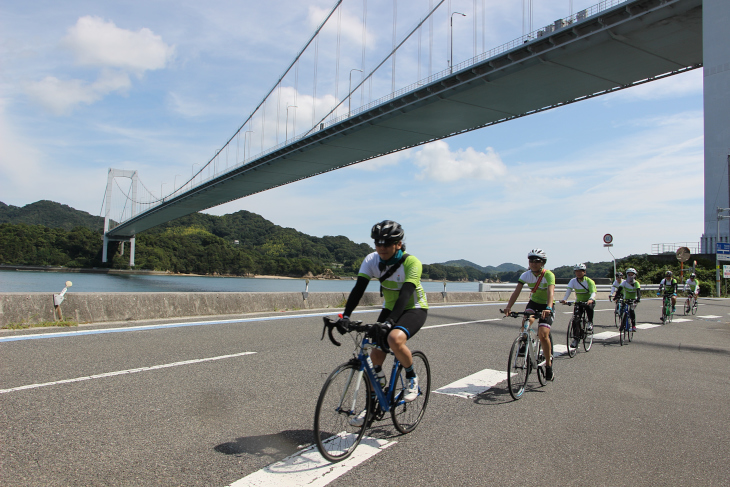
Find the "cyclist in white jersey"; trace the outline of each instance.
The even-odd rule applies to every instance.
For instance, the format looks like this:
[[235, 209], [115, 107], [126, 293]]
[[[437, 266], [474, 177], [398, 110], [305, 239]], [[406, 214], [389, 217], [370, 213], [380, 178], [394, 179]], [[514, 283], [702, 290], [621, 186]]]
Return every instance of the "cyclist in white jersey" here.
[[700, 284], [696, 277], [696, 273], [692, 273], [685, 283], [684, 287], [684, 291], [687, 292], [689, 287], [688, 297], [690, 297], [696, 301], [699, 295], [700, 288]]

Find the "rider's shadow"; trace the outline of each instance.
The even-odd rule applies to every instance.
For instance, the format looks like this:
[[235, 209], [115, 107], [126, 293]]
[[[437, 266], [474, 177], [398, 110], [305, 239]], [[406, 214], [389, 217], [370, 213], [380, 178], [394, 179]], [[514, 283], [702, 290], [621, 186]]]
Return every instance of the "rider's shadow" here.
[[[514, 400], [511, 396], [507, 387], [506, 382], [504, 386], [498, 385], [492, 386], [487, 390], [476, 395], [473, 399], [474, 404], [483, 405], [500, 405], [514, 402]], [[525, 389], [525, 393], [530, 392], [540, 392], [541, 387], [537, 385], [528, 384]]]
[[272, 461], [278, 461], [301, 450], [305, 446], [311, 445], [313, 441], [313, 431], [311, 430], [287, 430], [274, 434], [244, 437], [237, 438], [233, 441], [220, 444], [214, 447], [215, 451], [228, 455], [242, 456], [243, 455], [249, 455], [259, 458], [266, 458]]

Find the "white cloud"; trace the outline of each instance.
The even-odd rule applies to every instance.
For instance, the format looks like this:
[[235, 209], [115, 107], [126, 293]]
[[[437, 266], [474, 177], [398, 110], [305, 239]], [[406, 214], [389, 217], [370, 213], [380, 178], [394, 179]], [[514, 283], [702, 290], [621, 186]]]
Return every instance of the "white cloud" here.
[[76, 25], [70, 28], [67, 35], [63, 40], [63, 44], [74, 52], [78, 64], [83, 65], [120, 68], [141, 75], [144, 71], [162, 69], [172, 59], [174, 52], [174, 47], [163, 42], [161, 37], [155, 34], [149, 29], [143, 28], [136, 32], [119, 28], [112, 22], [107, 22], [98, 17], [85, 16], [78, 19]]
[[614, 101], [623, 102], [634, 102], [640, 100], [656, 100], [670, 98], [676, 98], [695, 95], [702, 95], [703, 91], [703, 74], [702, 69], [696, 69], [693, 71], [677, 76], [670, 76], [666, 78], [646, 83], [611, 94], [606, 97], [605, 103], [609, 104]]
[[[344, 10], [341, 13], [341, 35], [353, 42], [362, 43], [362, 22], [360, 18]], [[310, 6], [309, 9], [308, 21], [312, 30], [316, 29], [326, 17], [331, 9], [320, 8], [315, 6]], [[367, 43], [374, 43], [375, 36], [371, 29], [366, 29]], [[335, 12], [327, 23], [327, 27], [336, 25], [337, 21], [338, 12]]]
[[478, 152], [471, 147], [453, 152], [446, 141], [441, 140], [428, 144], [414, 154], [414, 163], [423, 170], [416, 178], [422, 179], [426, 178], [444, 182], [448, 182], [463, 179], [494, 180], [507, 174], [506, 167], [499, 156], [492, 147], [488, 147], [485, 152]]
[[88, 83], [78, 79], [66, 80], [61, 80], [50, 75], [38, 82], [30, 82], [26, 88], [26, 93], [42, 106], [57, 115], [69, 114], [75, 106], [82, 103], [89, 105], [101, 99], [112, 92], [126, 92], [131, 86], [131, 82], [127, 74], [119, 71], [103, 70], [96, 82]]

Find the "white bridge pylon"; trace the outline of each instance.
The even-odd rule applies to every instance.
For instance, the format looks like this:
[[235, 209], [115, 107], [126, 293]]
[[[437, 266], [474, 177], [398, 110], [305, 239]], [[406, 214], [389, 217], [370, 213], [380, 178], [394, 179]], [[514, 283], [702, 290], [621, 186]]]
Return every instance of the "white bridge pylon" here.
[[111, 218], [112, 204], [112, 195], [114, 179], [118, 177], [128, 178], [132, 180], [131, 189], [131, 204], [130, 209], [132, 218], [137, 214], [137, 204], [138, 174], [137, 170], [124, 170], [109, 168], [108, 175], [108, 179], [106, 191], [103, 244], [102, 261], [105, 264], [108, 260], [108, 243], [111, 241], [118, 241], [122, 242], [122, 246], [120, 250], [120, 255], [124, 255], [124, 242], [130, 242], [130, 259], [129, 263], [130, 267], [134, 267], [135, 247], [135, 236], [127, 237], [108, 237], [107, 234]]

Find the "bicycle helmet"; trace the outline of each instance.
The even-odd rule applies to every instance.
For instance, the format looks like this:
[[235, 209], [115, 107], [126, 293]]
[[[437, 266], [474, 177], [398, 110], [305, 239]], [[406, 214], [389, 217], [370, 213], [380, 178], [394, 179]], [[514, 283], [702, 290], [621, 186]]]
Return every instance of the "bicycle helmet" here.
[[394, 221], [389, 220], [385, 220], [374, 225], [371, 231], [371, 237], [376, 243], [385, 244], [389, 244], [401, 241], [404, 237], [404, 232], [400, 224]]
[[667, 277], [671, 277], [673, 275], [672, 271], [668, 271], [670, 270], [666, 271], [665, 276]]
[[582, 263], [579, 263], [574, 265], [574, 271], [577, 270], [587, 271], [586, 270], [586, 265]]
[[693, 272], [690, 276], [690, 278], [696, 278], [696, 274], [694, 273]]
[[633, 268], [628, 268], [626, 272], [627, 275], [631, 273], [635, 274], [635, 276], [638, 275], [637, 271]]
[[528, 259], [532, 258], [536, 258], [541, 259], [545, 263], [547, 259], [546, 254], [543, 250], [538, 248], [539, 249], [534, 249], [529, 252], [528, 255]]
[[620, 277], [623, 278], [624, 276], [625, 275], [621, 272], [618, 272], [616, 275], [616, 277]]

